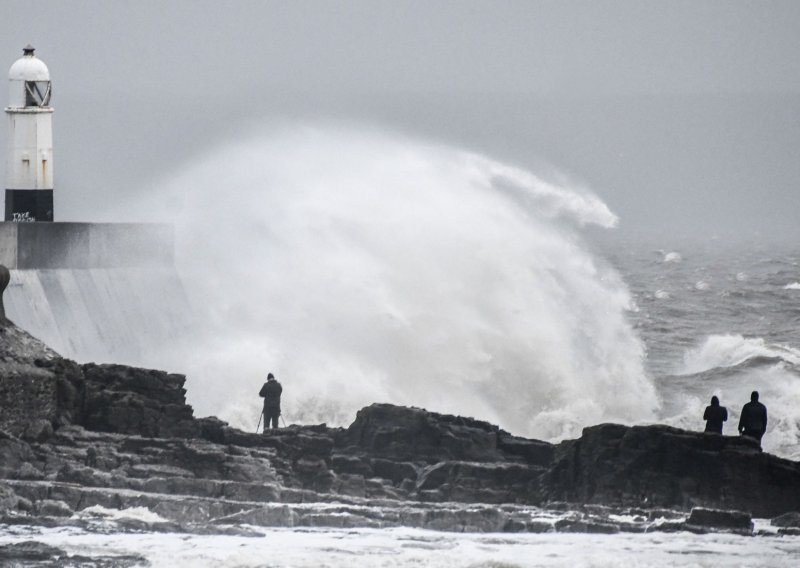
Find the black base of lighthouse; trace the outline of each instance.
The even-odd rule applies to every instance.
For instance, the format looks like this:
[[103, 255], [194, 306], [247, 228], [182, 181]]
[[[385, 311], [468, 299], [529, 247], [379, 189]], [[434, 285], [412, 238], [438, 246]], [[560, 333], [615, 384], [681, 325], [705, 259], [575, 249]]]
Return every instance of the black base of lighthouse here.
[[24, 190], [6, 189], [5, 196], [5, 221], [20, 222], [53, 222], [53, 190]]

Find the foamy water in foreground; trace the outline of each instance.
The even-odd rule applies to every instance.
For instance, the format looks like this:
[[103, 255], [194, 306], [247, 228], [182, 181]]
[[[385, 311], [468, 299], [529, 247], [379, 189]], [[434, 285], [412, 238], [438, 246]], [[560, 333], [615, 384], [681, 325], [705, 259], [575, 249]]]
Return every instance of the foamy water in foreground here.
[[279, 566], [284, 568], [357, 567], [515, 568], [547, 566], [592, 566], [729, 567], [744, 566], [795, 567], [800, 556], [800, 537], [781, 537], [775, 536], [745, 537], [726, 534], [697, 535], [689, 533], [595, 535], [554, 533], [542, 534], [500, 534], [444, 533], [414, 529], [354, 529], [341, 530], [319, 529], [255, 529], [266, 533], [263, 537], [206, 536], [175, 534], [89, 534], [73, 529], [32, 529], [25, 527], [1, 527], [0, 544], [37, 540], [63, 549], [72, 554], [93, 555], [144, 555], [154, 568], [195, 567], [236, 567]]

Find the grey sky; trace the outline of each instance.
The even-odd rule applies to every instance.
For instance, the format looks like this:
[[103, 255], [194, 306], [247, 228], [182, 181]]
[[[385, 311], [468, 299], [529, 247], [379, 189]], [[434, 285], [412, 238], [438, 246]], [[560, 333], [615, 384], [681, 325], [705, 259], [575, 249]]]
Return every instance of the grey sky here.
[[800, 235], [800, 2], [741, 1], [431, 2], [234, 2], [212, 1], [48, 2], [0, 0], [0, 64], [9, 67], [29, 41], [50, 68], [54, 83], [57, 217], [64, 219], [92, 218], [82, 205], [93, 197], [140, 190], [203, 150], [242, 132], [254, 106], [263, 120], [328, 117], [378, 124], [477, 150], [536, 171], [545, 162], [589, 184], [621, 216], [621, 230], [690, 231], [706, 234], [730, 230], [770, 232], [789, 239]]

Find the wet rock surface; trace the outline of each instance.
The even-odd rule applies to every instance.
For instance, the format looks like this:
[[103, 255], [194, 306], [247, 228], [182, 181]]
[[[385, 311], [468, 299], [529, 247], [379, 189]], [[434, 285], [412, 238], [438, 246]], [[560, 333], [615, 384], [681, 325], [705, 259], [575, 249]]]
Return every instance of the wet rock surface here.
[[746, 511], [757, 517], [767, 518], [791, 511], [800, 511], [800, 464], [762, 452], [756, 441], [749, 438], [692, 432], [661, 425], [628, 427], [614, 424], [604, 424], [584, 429], [581, 439], [564, 442], [557, 447], [555, 465], [541, 478], [544, 499], [588, 503], [602, 503], [626, 506], [668, 507], [687, 510], [693, 507], [705, 507]]
[[[11, 359], [0, 361], [0, 382], [6, 390], [43, 406], [31, 414], [6, 412], [14, 397], [0, 400], [5, 417], [0, 434], [0, 515], [5, 526], [74, 526], [84, 530], [153, 531], [259, 536], [258, 527], [415, 527], [445, 531], [617, 533], [690, 530], [753, 534], [751, 517], [775, 517], [773, 533], [797, 531], [800, 506], [800, 464], [765, 454], [750, 440], [656, 426], [630, 427], [606, 424], [585, 429], [581, 438], [556, 445], [514, 436], [484, 421], [377, 403], [359, 411], [351, 427], [291, 426], [264, 434], [245, 433], [213, 417], [197, 419], [185, 401], [184, 376], [117, 365], [80, 365], [60, 358], [15, 328], [2, 337], [14, 339], [2, 347]], [[59, 553], [31, 548], [31, 554]], [[24, 547], [3, 554], [23, 554]]]
[[18, 543], [8, 544], [0, 547], [0, 566], [16, 566], [58, 568], [76, 567], [89, 568], [123, 568], [137, 566], [148, 566], [149, 562], [145, 558], [138, 556], [92, 556], [72, 555], [58, 548], [34, 541], [27, 541]]
[[699, 507], [692, 509], [690, 516], [686, 521], [686, 526], [700, 531], [709, 530], [732, 531], [744, 534], [751, 534], [753, 530], [753, 522], [750, 514], [741, 511], [719, 510]]

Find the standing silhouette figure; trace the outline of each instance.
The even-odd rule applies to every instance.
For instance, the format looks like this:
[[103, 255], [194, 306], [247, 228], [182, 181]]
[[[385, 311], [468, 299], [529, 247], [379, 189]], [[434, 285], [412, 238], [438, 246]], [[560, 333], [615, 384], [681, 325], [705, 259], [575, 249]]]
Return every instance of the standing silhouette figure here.
[[703, 417], [706, 422], [705, 432], [709, 432], [722, 434], [723, 428], [723, 422], [727, 421], [728, 416], [726, 407], [720, 406], [719, 400], [717, 396], [712, 396], [710, 405], [706, 407]]
[[269, 373], [267, 382], [265, 382], [258, 395], [264, 398], [264, 433], [270, 427], [276, 430], [279, 426], [279, 418], [281, 413], [280, 402], [282, 387], [271, 372]]
[[767, 410], [765, 406], [759, 402], [759, 392], [753, 391], [751, 395], [751, 401], [745, 404], [742, 410], [738, 428], [740, 434], [754, 438], [760, 443], [767, 426]]

